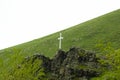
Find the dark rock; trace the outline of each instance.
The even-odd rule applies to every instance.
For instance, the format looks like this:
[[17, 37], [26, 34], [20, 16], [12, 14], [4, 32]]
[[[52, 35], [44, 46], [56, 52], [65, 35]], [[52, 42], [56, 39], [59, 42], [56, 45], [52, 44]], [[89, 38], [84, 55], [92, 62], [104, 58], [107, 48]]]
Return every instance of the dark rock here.
[[60, 50], [59, 50], [57, 55], [54, 55], [56, 56], [52, 59], [51, 66], [51, 71], [52, 69], [53, 73], [57, 74], [55, 73], [58, 73], [61, 66], [63, 62], [66, 57], [66, 55], [64, 51]]
[[[81, 78], [79, 77], [84, 78], [86, 78], [86, 80], [89, 80], [90, 78], [98, 76], [98, 73], [100, 73], [96, 71], [97, 67], [95, 66], [99, 66], [99, 64], [97, 60], [99, 59], [97, 58], [96, 57], [95, 53], [87, 52], [85, 50], [78, 48], [73, 47], [72, 49], [71, 47], [69, 51], [65, 53], [65, 52], [60, 50], [59, 52], [58, 50], [58, 54], [52, 59], [51, 66], [52, 64], [51, 69], [53, 73], [54, 74], [58, 76], [52, 76], [57, 78], [56, 79], [60, 80], [64, 79], [62, 80], [74, 80], [76, 77]], [[80, 66], [84, 66], [84, 68], [82, 67]]]
[[[99, 76], [101, 72], [97, 72], [101, 70], [97, 70], [100, 68], [100, 63], [98, 62], [99, 58], [96, 57], [95, 53], [89, 52], [82, 49], [73, 47], [74, 48], [70, 48], [70, 50], [66, 52], [65, 52], [61, 50], [59, 50], [55, 56], [54, 55], [53, 59], [49, 59], [49, 58], [39, 54], [35, 55], [32, 56], [32, 62], [33, 64], [36, 59], [39, 59], [43, 61], [41, 65], [45, 70], [45, 73], [47, 77], [48, 75], [48, 80], [75, 80], [73, 79], [82, 80], [88, 80], [94, 77]], [[26, 59], [27, 63], [30, 59], [30, 57], [26, 58]], [[40, 77], [37, 79], [41, 79]], [[49, 76], [48, 74], [49, 72]]]

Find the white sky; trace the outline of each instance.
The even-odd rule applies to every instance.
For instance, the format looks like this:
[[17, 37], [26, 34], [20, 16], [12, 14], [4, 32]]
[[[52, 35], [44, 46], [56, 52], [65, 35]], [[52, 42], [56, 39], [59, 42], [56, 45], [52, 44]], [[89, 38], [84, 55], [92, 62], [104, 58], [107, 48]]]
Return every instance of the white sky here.
[[104, 14], [120, 8], [120, 1], [118, 0], [0, 0], [0, 49], [6, 48], [12, 46], [25, 42], [38, 38], [42, 37], [49, 34], [62, 30], [72, 26], [88, 20]]

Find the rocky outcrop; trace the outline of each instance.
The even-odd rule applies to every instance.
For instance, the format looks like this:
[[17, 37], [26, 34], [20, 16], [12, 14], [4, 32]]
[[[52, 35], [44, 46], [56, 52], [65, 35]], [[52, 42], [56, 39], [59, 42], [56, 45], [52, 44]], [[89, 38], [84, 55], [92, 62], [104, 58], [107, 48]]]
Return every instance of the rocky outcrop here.
[[45, 75], [44, 76], [40, 76], [39, 75], [38, 80], [42, 80], [40, 79], [44, 78], [48, 80], [90, 80], [91, 78], [99, 76], [101, 73], [100, 68], [101, 66], [99, 62], [98, 63], [99, 58], [97, 58], [95, 53], [83, 50], [84, 49], [77, 48], [73, 47], [75, 48], [70, 48], [70, 50], [66, 52], [61, 50], [59, 50], [55, 56], [51, 59], [49, 59], [49, 58], [39, 54], [35, 55], [34, 55], [31, 57], [26, 58], [23, 64], [26, 62], [30, 62], [28, 61], [33, 60], [31, 61], [33, 64], [36, 59], [41, 61], [42, 59], [42, 63], [39, 66], [41, 67], [37, 69], [37, 71], [38, 73], [41, 68], [44, 68], [44, 71], [43, 71]]
[[79, 80], [83, 80], [83, 78], [89, 80], [90, 78], [98, 76], [101, 73], [96, 70], [100, 67], [100, 65], [98, 61], [100, 59], [96, 57], [95, 53], [92, 53], [79, 48], [72, 48], [67, 52], [66, 52], [59, 50], [57, 55], [52, 59], [51, 66], [51, 70], [54, 77], [56, 77], [57, 80], [73, 80], [75, 79]]

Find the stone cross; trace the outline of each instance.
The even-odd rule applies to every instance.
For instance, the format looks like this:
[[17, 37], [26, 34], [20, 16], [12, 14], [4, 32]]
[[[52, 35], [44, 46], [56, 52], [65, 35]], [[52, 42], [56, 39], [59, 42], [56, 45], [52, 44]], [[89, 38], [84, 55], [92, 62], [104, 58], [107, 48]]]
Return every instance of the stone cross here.
[[58, 38], [59, 42], [59, 49], [61, 49], [61, 44], [63, 37], [62, 38], [62, 33], [60, 33], [60, 37]]

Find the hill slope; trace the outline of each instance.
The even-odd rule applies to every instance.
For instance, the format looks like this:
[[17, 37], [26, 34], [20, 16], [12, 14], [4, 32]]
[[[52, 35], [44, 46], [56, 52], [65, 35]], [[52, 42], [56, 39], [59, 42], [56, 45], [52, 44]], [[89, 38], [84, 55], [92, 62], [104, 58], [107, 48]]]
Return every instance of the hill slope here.
[[[99, 43], [101, 40], [104, 43], [111, 42], [112, 47], [115, 47], [113, 48], [118, 49], [120, 44], [120, 9], [115, 11], [99, 17], [88, 21], [84, 23], [80, 24], [65, 30], [61, 31], [63, 35], [64, 39], [63, 38], [62, 48], [65, 50], [69, 49], [69, 47], [76, 46], [81, 47], [85, 49], [94, 50], [95, 45]], [[8, 74], [6, 73], [9, 71], [16, 65], [25, 57], [34, 54], [39, 53], [43, 54], [48, 57], [52, 57], [56, 54], [54, 54], [58, 49], [58, 41], [57, 39], [59, 35], [59, 31], [58, 33], [53, 34], [42, 38], [31, 41], [27, 43], [22, 44], [9, 48], [5, 49], [0, 51], [0, 78], [1, 78]]]

